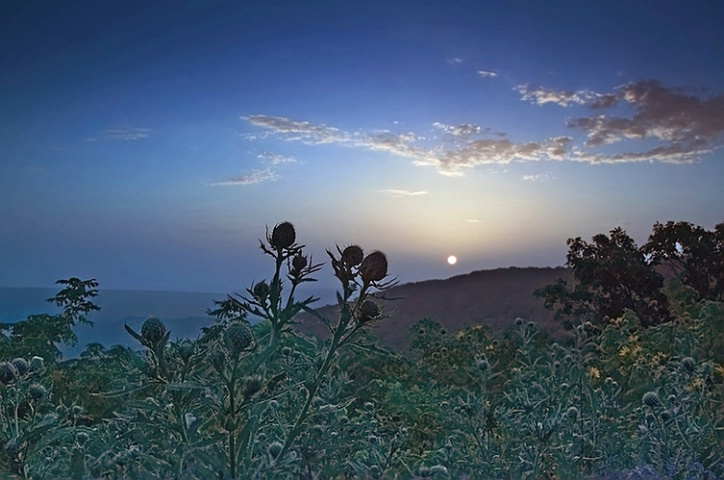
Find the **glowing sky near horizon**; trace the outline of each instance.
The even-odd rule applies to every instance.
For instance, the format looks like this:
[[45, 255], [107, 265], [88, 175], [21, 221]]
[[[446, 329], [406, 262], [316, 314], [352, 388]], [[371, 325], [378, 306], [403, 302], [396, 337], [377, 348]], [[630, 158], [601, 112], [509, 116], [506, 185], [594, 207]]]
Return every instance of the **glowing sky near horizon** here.
[[[724, 3], [707, 1], [458, 1], [104, 2], [7, 1], [0, 8], [0, 286], [49, 286], [60, 277], [96, 277], [103, 288], [236, 292], [269, 275], [270, 262], [257, 247], [266, 227], [288, 219], [317, 262], [328, 260], [323, 250], [353, 243], [389, 254], [391, 272], [404, 282], [443, 277], [485, 268], [564, 265], [568, 237], [596, 235], [620, 226], [642, 244], [656, 221], [685, 220], [711, 229], [724, 218]], [[322, 286], [333, 285], [329, 266], [318, 274]], [[454, 254], [460, 261], [450, 266], [446, 258]]]

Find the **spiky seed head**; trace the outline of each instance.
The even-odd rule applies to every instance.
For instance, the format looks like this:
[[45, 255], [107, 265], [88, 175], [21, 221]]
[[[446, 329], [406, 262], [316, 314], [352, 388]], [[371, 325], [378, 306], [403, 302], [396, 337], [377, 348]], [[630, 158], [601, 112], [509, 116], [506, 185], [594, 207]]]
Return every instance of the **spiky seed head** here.
[[661, 401], [657, 393], [653, 391], [649, 391], [644, 394], [642, 398], [643, 403], [650, 408], [654, 408], [660, 405]]
[[11, 361], [11, 362], [15, 367], [18, 372], [19, 375], [22, 376], [29, 371], [29, 364], [25, 359], [21, 358], [16, 358]]
[[577, 419], [579, 414], [579, 410], [574, 406], [570, 406], [566, 412], [566, 417], [571, 420], [573, 420]]
[[253, 341], [253, 334], [249, 326], [242, 322], [233, 322], [227, 326], [224, 335], [224, 340], [227, 347], [232, 355], [238, 355], [249, 347]]
[[360, 306], [359, 314], [359, 318], [362, 323], [367, 323], [372, 321], [378, 318], [380, 314], [379, 306], [374, 302], [370, 300], [365, 300]]
[[418, 475], [423, 478], [428, 478], [432, 476], [431, 469], [428, 467], [424, 466], [420, 466], [418, 470]]
[[281, 453], [283, 446], [280, 442], [277, 441], [270, 443], [267, 450], [272, 459], [276, 459]]
[[368, 283], [380, 281], [387, 275], [388, 268], [388, 264], [386, 256], [382, 251], [376, 250], [365, 257], [362, 261], [359, 268], [359, 272], [364, 283]]
[[521, 327], [524, 323], [524, 319], [520, 317], [517, 317], [515, 320], [515, 324], [517, 327]]
[[31, 372], [38, 372], [44, 370], [44, 360], [42, 357], [38, 356], [33, 356], [30, 361], [29, 366]]
[[479, 370], [484, 372], [489, 370], [490, 366], [489, 362], [485, 359], [481, 359], [477, 361], [477, 365], [476, 365]]
[[292, 348], [288, 346], [284, 346], [281, 350], [281, 354], [286, 357], [290, 356], [292, 353]]
[[293, 257], [292, 262], [292, 266], [294, 270], [294, 271], [299, 272], [301, 271], [307, 266], [308, 262], [307, 257], [301, 254], [298, 254]]
[[270, 289], [269, 285], [264, 281], [262, 281], [254, 285], [253, 289], [254, 295], [258, 300], [264, 300], [269, 295]]
[[224, 363], [225, 365], [226, 357], [225, 352], [221, 349], [218, 348], [211, 351], [207, 357], [211, 365], [215, 368], [219, 370], [223, 369]]
[[262, 389], [263, 385], [261, 376], [255, 375], [256, 376], [246, 377], [245, 382], [244, 392], [246, 396], [252, 396], [257, 393]]
[[10, 362], [2, 362], [0, 365], [0, 383], [9, 384], [16, 380], [18, 376], [18, 372], [16, 367]]
[[296, 234], [294, 226], [289, 222], [283, 222], [276, 225], [273, 230], [270, 239], [269, 239], [271, 246], [278, 250], [286, 249], [292, 246], [296, 239]]
[[446, 475], [448, 474], [448, 470], [445, 466], [441, 465], [435, 465], [431, 467], [430, 466], [430, 471], [431, 475]]
[[180, 356], [184, 361], [188, 361], [194, 353], [195, 349], [195, 344], [190, 341], [184, 341], [178, 345], [178, 351]]
[[162, 321], [153, 316], [149, 316], [142, 325], [141, 330], [141, 334], [144, 339], [151, 344], [155, 344], [159, 343], [166, 333], [166, 328]]
[[364, 255], [363, 249], [359, 246], [355, 244], [347, 246], [342, 253], [342, 260], [346, 266], [351, 267], [357, 266], [363, 261]]
[[37, 383], [32, 383], [28, 388], [28, 394], [31, 399], [35, 402], [39, 402], [43, 400], [46, 396], [47, 392], [46, 388], [42, 385]]
[[696, 363], [694, 359], [691, 357], [686, 357], [681, 360], [681, 362], [685, 369], [689, 372], [694, 372], [696, 367]]

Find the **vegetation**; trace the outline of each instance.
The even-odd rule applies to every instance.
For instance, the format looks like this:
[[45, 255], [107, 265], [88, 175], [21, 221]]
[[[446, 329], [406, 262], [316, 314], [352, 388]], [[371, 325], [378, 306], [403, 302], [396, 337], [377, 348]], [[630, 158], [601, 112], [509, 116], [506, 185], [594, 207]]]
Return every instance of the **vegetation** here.
[[[0, 325], [0, 478], [22, 479], [257, 479], [274, 478], [605, 479], [724, 479], [724, 321], [721, 224], [712, 233], [684, 222], [656, 225], [647, 245], [639, 249], [621, 228], [594, 238], [592, 243], [570, 239], [568, 261], [575, 284], [557, 283], [538, 292], [570, 328], [566, 339], [552, 339], [527, 319], [512, 319], [505, 335], [495, 337], [479, 324], [452, 333], [433, 319], [421, 319], [411, 330], [410, 350], [404, 355], [392, 354], [377, 343], [369, 328], [387, 320], [385, 292], [390, 286], [387, 257], [377, 250], [367, 254], [356, 244], [327, 252], [339, 285], [337, 316], [328, 319], [313, 309], [314, 298], [297, 299], [297, 286], [313, 280], [321, 266], [305, 255], [291, 223], [276, 225], [260, 246], [273, 265], [271, 277], [216, 303], [209, 313], [218, 320], [197, 338], [170, 342], [170, 332], [161, 320], [149, 316], [138, 332], [127, 326], [128, 333], [138, 341], [138, 350], [90, 344], [79, 358], [60, 362], [55, 344], [73, 341], [72, 327], [94, 308], [95, 280], [70, 279], [54, 301], [65, 310], [58, 316], [32, 316], [21, 323]], [[294, 327], [301, 311], [311, 315], [329, 331], [328, 340], [302, 335]]]

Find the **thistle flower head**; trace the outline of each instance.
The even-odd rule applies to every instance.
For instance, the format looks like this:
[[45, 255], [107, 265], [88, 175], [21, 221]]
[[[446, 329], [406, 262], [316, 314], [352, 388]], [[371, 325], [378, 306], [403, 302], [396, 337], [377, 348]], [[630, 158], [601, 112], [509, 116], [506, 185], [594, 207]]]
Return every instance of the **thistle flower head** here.
[[238, 355], [249, 347], [253, 341], [253, 334], [248, 325], [244, 322], [233, 322], [227, 326], [224, 332], [224, 342], [232, 355]]
[[365, 257], [362, 261], [359, 267], [359, 273], [364, 283], [370, 283], [380, 281], [386, 277], [388, 269], [388, 264], [386, 256], [382, 251], [376, 250]]
[[293, 245], [296, 239], [296, 234], [294, 226], [289, 222], [283, 222], [276, 225], [273, 229], [272, 233], [268, 238], [270, 245], [277, 250], [288, 249]]
[[31, 372], [38, 372], [44, 370], [44, 360], [42, 357], [38, 356], [33, 356], [30, 361], [29, 366]]
[[661, 401], [657, 393], [653, 391], [649, 391], [644, 394], [642, 398], [642, 402], [647, 406], [651, 408], [654, 408], [661, 405]]
[[281, 453], [283, 446], [280, 442], [276, 441], [268, 445], [267, 451], [271, 457], [272, 459], [276, 459]]
[[520, 317], [517, 317], [515, 320], [515, 324], [517, 327], [521, 327], [524, 323], [524, 319]]
[[295, 272], [300, 272], [307, 266], [308, 262], [308, 258], [300, 253], [293, 257], [292, 262], [292, 267]]
[[245, 377], [244, 394], [249, 397], [250, 397], [256, 394], [262, 389], [263, 385], [262, 377], [258, 375], [253, 375], [255, 376]]
[[28, 372], [29, 368], [29, 364], [25, 359], [21, 358], [14, 358], [11, 362], [15, 367], [18, 372], [19, 375], [21, 376]]
[[142, 338], [151, 344], [158, 344], [166, 333], [166, 328], [162, 321], [153, 316], [149, 316], [143, 323], [141, 329], [141, 334]]
[[370, 300], [366, 300], [360, 305], [359, 312], [359, 319], [361, 323], [368, 323], [376, 319], [380, 316], [380, 311], [378, 305], [374, 302]]
[[431, 475], [446, 475], [448, 474], [448, 470], [445, 466], [441, 465], [432, 465], [434, 466], [430, 467], [430, 471]]
[[35, 402], [39, 402], [43, 400], [46, 396], [47, 392], [46, 388], [42, 385], [37, 383], [32, 383], [28, 388], [28, 394], [31, 400]]
[[255, 298], [260, 301], [264, 301], [270, 293], [270, 286], [264, 281], [255, 284], [253, 288], [253, 293]]
[[354, 244], [348, 246], [343, 250], [342, 255], [342, 260], [346, 266], [351, 267], [357, 266], [363, 261], [364, 255], [363, 249], [359, 246]]
[[0, 365], [0, 383], [9, 384], [16, 380], [18, 376], [18, 371], [16, 367], [10, 362], [2, 362]]
[[76, 434], [76, 440], [80, 446], [82, 446], [86, 444], [86, 443], [89, 439], [89, 435], [86, 431], [81, 431]]
[[570, 406], [566, 412], [566, 417], [571, 420], [573, 420], [577, 419], [579, 414], [579, 410], [574, 406]]
[[696, 361], [691, 357], [686, 357], [681, 360], [682, 365], [685, 369], [686, 371], [690, 372], [694, 372], [696, 368]]

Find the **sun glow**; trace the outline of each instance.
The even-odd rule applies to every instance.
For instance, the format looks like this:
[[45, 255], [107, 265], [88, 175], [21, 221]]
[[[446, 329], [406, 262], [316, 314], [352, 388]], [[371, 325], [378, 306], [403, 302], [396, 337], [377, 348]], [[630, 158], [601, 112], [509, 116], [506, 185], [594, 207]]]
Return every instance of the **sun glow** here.
[[453, 265], [457, 263], [457, 257], [452, 255], [447, 258], [447, 260], [448, 264]]

